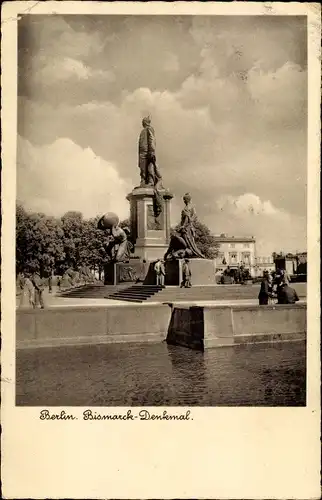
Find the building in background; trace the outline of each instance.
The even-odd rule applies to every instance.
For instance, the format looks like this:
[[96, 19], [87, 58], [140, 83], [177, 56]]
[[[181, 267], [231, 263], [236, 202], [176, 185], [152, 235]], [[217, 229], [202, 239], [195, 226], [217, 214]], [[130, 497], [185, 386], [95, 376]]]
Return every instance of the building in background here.
[[272, 255], [270, 256], [260, 256], [256, 257], [255, 262], [255, 277], [261, 277], [265, 271], [272, 272], [274, 272], [276, 268], [273, 256]]
[[298, 277], [298, 278], [302, 277], [302, 280], [305, 281], [307, 273], [307, 252], [298, 252], [294, 254], [292, 253], [283, 254], [285, 253], [273, 253], [273, 258], [276, 269], [281, 269], [285, 270], [291, 276]]
[[215, 235], [216, 242], [219, 244], [218, 253], [216, 260], [216, 270], [220, 272], [224, 271], [228, 266], [232, 269], [237, 269], [238, 266], [242, 265], [249, 271], [252, 276], [255, 276], [256, 254], [256, 241], [254, 236], [230, 236], [226, 234]]

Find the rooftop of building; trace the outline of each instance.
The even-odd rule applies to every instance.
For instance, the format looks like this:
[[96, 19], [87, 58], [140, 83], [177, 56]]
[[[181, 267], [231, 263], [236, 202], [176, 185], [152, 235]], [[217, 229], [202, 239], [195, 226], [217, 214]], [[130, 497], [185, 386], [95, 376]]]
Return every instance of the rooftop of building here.
[[244, 235], [240, 236], [233, 235], [229, 235], [225, 233], [220, 233], [222, 234], [218, 234], [214, 235], [216, 241], [221, 242], [255, 242], [256, 240], [254, 236], [248, 236]]

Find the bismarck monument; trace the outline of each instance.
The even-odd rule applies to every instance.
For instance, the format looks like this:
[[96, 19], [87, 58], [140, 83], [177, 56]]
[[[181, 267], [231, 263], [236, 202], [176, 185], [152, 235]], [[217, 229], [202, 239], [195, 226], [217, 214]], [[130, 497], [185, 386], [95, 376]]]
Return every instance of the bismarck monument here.
[[141, 181], [139, 186], [135, 187], [127, 197], [130, 204], [130, 228], [121, 229], [118, 225], [119, 219], [114, 213], [107, 214], [101, 218], [98, 227], [109, 232], [109, 246], [107, 250], [110, 256], [110, 263], [105, 266], [105, 284], [116, 284], [122, 282], [131, 282], [140, 280], [145, 284], [154, 284], [153, 264], [158, 259], [165, 259], [166, 285], [179, 285], [182, 278], [182, 264], [184, 258], [189, 258], [193, 279], [193, 284], [198, 285], [215, 284], [215, 270], [214, 261], [206, 259], [196, 245], [194, 223], [196, 219], [196, 213], [189, 192], [183, 197], [184, 205], [181, 215], [180, 227], [171, 236], [170, 231], [170, 205], [173, 195], [163, 187], [162, 178], [156, 159], [156, 145], [155, 132], [149, 116], [142, 120], [142, 130], [139, 137], [138, 152], [138, 163]]
[[151, 119], [148, 117], [143, 119], [142, 123], [143, 127], [139, 137], [138, 152], [138, 164], [140, 172], [140, 186], [134, 188], [127, 198], [130, 202], [131, 235], [135, 245], [135, 256], [148, 261], [154, 261], [159, 258], [162, 259], [167, 249], [170, 239], [170, 202], [173, 196], [170, 192], [163, 187], [161, 175], [156, 160], [156, 142], [154, 129], [151, 125]]

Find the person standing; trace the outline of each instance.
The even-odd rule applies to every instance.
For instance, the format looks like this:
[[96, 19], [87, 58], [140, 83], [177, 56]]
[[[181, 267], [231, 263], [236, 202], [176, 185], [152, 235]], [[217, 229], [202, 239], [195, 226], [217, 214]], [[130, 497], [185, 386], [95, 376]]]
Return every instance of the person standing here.
[[45, 309], [43, 297], [44, 288], [44, 284], [43, 280], [38, 272], [33, 273], [32, 282], [35, 289], [35, 295], [34, 308], [35, 308], [39, 305], [41, 309]]
[[25, 290], [25, 276], [23, 272], [20, 272], [17, 277], [18, 291], [19, 303], [19, 307], [22, 307], [24, 302]]
[[35, 292], [34, 286], [32, 282], [28, 273], [21, 273], [19, 277], [19, 287], [21, 291], [19, 307], [23, 307], [26, 294], [27, 294], [28, 299], [28, 303], [30, 307], [34, 307], [35, 300], [35, 296], [34, 292]]
[[285, 269], [283, 270], [282, 271], [282, 284], [286, 283], [287, 284], [289, 285], [291, 281], [290, 275], [288, 273]]
[[262, 281], [260, 291], [258, 297], [259, 301], [259, 305], [268, 305], [269, 300], [272, 296], [272, 284], [271, 282], [269, 272], [265, 273]]
[[182, 276], [183, 278], [180, 287], [190, 288], [192, 286], [191, 281], [191, 270], [189, 264], [189, 259], [184, 259], [184, 262], [182, 268]]
[[34, 308], [35, 304], [35, 289], [31, 279], [29, 275], [27, 274], [25, 278], [25, 289], [27, 290], [28, 296], [29, 305]]
[[160, 280], [160, 284], [161, 286], [165, 286], [165, 267], [164, 260], [161, 259], [160, 264], [161, 273]]
[[52, 293], [53, 276], [53, 272], [51, 271], [48, 278], [48, 289], [49, 293]]
[[154, 268], [156, 275], [156, 284], [159, 285], [164, 286], [165, 276], [165, 270], [163, 261], [160, 259], [159, 258], [155, 264]]

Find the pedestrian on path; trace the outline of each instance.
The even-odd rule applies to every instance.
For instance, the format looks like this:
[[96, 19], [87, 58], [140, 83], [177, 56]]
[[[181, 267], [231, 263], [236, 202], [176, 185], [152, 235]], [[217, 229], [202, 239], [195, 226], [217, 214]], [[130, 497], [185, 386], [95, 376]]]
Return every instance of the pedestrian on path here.
[[32, 282], [35, 289], [35, 295], [34, 308], [37, 308], [39, 305], [41, 309], [45, 308], [43, 296], [44, 288], [44, 281], [40, 276], [38, 272], [33, 273]]
[[262, 281], [260, 291], [258, 296], [259, 304], [260, 305], [268, 305], [269, 301], [272, 297], [273, 296], [272, 291], [272, 285], [271, 278], [268, 272], [266, 272]]
[[18, 274], [17, 279], [18, 290], [19, 302], [19, 307], [22, 307], [24, 303], [25, 291], [25, 276], [22, 272]]
[[33, 284], [28, 273], [21, 273], [20, 277], [19, 278], [19, 286], [21, 291], [20, 298], [19, 307], [23, 307], [24, 305], [26, 294], [28, 298], [28, 304], [30, 307], [34, 307], [35, 301], [35, 289]]
[[25, 282], [25, 288], [27, 292], [29, 305], [32, 307], [34, 307], [35, 301], [35, 289], [31, 279], [29, 275], [26, 275]]
[[164, 286], [165, 280], [165, 271], [164, 262], [160, 259], [159, 258], [155, 264], [154, 268], [156, 275], [156, 284], [159, 285]]

